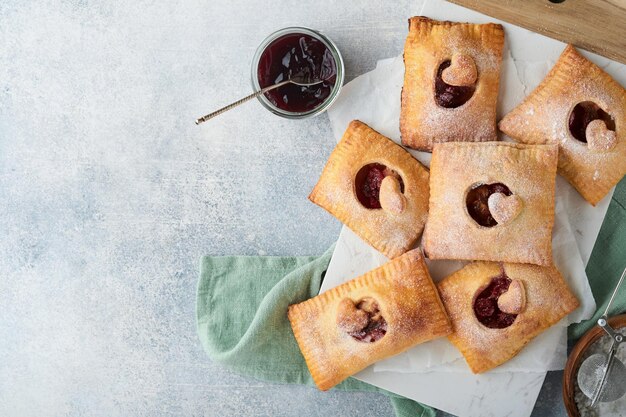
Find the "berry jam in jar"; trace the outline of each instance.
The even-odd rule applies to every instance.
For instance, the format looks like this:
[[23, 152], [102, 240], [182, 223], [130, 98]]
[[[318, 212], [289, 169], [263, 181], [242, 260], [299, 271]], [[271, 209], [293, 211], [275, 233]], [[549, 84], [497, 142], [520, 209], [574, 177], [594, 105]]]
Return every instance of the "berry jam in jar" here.
[[290, 118], [301, 118], [316, 115], [327, 109], [337, 96], [343, 82], [343, 62], [338, 50], [330, 40], [317, 32], [304, 28], [287, 28], [270, 35], [260, 46], [253, 61], [252, 72], [253, 87], [258, 90], [292, 78], [304, 83], [311, 83], [322, 79], [321, 83], [310, 86], [302, 86], [291, 83], [265, 93], [258, 98], [264, 106], [279, 115]]

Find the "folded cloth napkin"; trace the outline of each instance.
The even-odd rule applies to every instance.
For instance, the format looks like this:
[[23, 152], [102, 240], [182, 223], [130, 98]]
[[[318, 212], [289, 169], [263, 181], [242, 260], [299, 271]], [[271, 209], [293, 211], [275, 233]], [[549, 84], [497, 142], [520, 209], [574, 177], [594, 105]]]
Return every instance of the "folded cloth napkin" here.
[[[586, 269], [587, 276], [598, 308], [594, 316], [590, 319], [569, 327], [569, 338], [573, 341], [577, 339], [596, 324], [597, 319], [601, 316], [606, 308], [609, 299], [626, 265], [626, 178], [617, 185], [602, 225]], [[609, 312], [609, 316], [626, 312], [626, 284], [622, 284], [622, 288], [618, 292]], [[574, 229], [577, 225], [571, 225]]]
[[[242, 374], [268, 381], [314, 385], [291, 330], [287, 317], [287, 307], [317, 295], [334, 247], [330, 247], [322, 257], [203, 257], [197, 296], [197, 329], [202, 345], [210, 358]], [[612, 291], [626, 265], [626, 180], [617, 185], [586, 270], [598, 308], [594, 318], [569, 327], [570, 340], [575, 340], [593, 326], [606, 307]], [[382, 392], [389, 395], [397, 417], [435, 417], [434, 409], [351, 378], [335, 387], [342, 390]], [[626, 311], [626, 286], [618, 294], [611, 310], [613, 315]]]
[[[268, 381], [314, 385], [313, 381], [298, 347], [287, 318], [288, 305], [303, 301], [318, 294], [323, 277], [331, 257], [334, 247], [330, 247], [321, 257], [246, 257], [242, 256], [216, 257], [202, 257], [197, 295], [197, 331], [202, 344], [210, 358], [241, 374]], [[350, 391], [373, 391], [388, 394], [397, 417], [435, 417], [435, 411], [431, 408], [380, 389], [350, 377], [335, 388]]]

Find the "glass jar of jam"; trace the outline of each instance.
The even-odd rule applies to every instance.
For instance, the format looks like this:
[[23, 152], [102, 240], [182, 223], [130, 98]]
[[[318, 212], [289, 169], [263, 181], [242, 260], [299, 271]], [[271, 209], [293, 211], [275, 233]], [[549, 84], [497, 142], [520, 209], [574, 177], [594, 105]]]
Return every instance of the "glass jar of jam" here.
[[264, 40], [257, 49], [252, 62], [252, 86], [255, 91], [288, 79], [294, 76], [311, 81], [324, 80], [320, 83], [310, 86], [304, 86], [289, 84], [267, 92], [258, 98], [262, 105], [274, 113], [283, 117], [296, 119], [314, 116], [326, 110], [338, 96], [344, 80], [344, 64], [340, 52], [332, 41], [317, 31], [302, 27], [289, 27], [273, 33]]

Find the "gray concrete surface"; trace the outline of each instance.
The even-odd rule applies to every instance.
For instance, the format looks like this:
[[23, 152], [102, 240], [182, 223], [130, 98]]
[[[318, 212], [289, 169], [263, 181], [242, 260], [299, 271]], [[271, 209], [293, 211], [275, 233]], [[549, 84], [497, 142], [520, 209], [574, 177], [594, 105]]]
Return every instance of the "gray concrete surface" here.
[[[176, 1], [3, 0], [0, 4], [0, 382], [0, 415], [10, 417], [35, 416], [389, 416], [393, 413], [385, 396], [368, 393], [322, 393], [310, 388], [269, 384], [238, 376], [209, 361], [198, 344], [194, 326], [194, 302], [198, 260], [202, 254], [320, 254], [336, 239], [340, 224], [306, 199], [334, 143], [326, 115], [309, 120], [289, 121], [273, 116], [254, 101], [199, 128], [193, 124], [194, 118], [249, 92], [249, 62], [258, 43], [273, 30], [290, 25], [305, 25], [322, 30], [335, 40], [345, 56], [348, 80], [371, 69], [378, 60], [400, 54], [408, 17], [418, 12], [421, 2], [335, 1]], [[554, 377], [543, 392], [536, 416], [561, 416], [558, 380]]]

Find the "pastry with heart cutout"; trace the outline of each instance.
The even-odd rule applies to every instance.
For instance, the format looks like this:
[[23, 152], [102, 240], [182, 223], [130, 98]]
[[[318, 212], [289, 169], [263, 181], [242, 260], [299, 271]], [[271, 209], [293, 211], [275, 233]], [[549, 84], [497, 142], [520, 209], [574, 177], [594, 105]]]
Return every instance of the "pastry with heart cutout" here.
[[423, 243], [424, 250], [428, 257], [434, 259], [481, 260], [492, 261], [530, 263], [549, 266], [552, 262], [552, 229], [554, 221], [555, 184], [558, 154], [558, 148], [554, 145], [527, 145], [501, 142], [475, 143], [450, 142], [435, 145], [430, 166], [430, 197], [428, 219], [424, 232]]
[[404, 49], [405, 75], [401, 101], [400, 131], [403, 145], [425, 151], [431, 151], [435, 143], [453, 141], [498, 141], [496, 125], [496, 105], [504, 40], [504, 30], [500, 24], [475, 24], [433, 20], [426, 17], [411, 17], [409, 21], [409, 30]]
[[483, 262], [473, 262], [447, 277], [438, 284], [440, 295], [454, 327], [453, 333], [447, 337], [461, 351], [473, 373], [485, 372], [506, 362], [519, 353], [527, 343], [577, 308], [580, 304], [555, 266], [542, 267], [538, 265]]
[[436, 287], [431, 278], [420, 250], [414, 249], [367, 273], [306, 301], [289, 307], [288, 316], [297, 342], [316, 385], [322, 390], [327, 390], [373, 363], [404, 351], [417, 344], [450, 334], [452, 329]]
[[519, 105], [504, 117], [499, 123], [499, 129], [519, 142], [529, 144], [557, 144], [559, 148], [558, 172], [569, 181], [588, 202], [595, 206], [617, 184], [626, 173], [626, 89], [599, 67], [584, 57], [573, 46], [568, 45], [550, 72], [535, 90]]
[[355, 120], [350, 123], [341, 140], [331, 154], [319, 180], [308, 198], [337, 218], [373, 247], [391, 259], [411, 249], [421, 234], [427, 217], [429, 193], [429, 171], [407, 151], [400, 146], [363, 123]]

